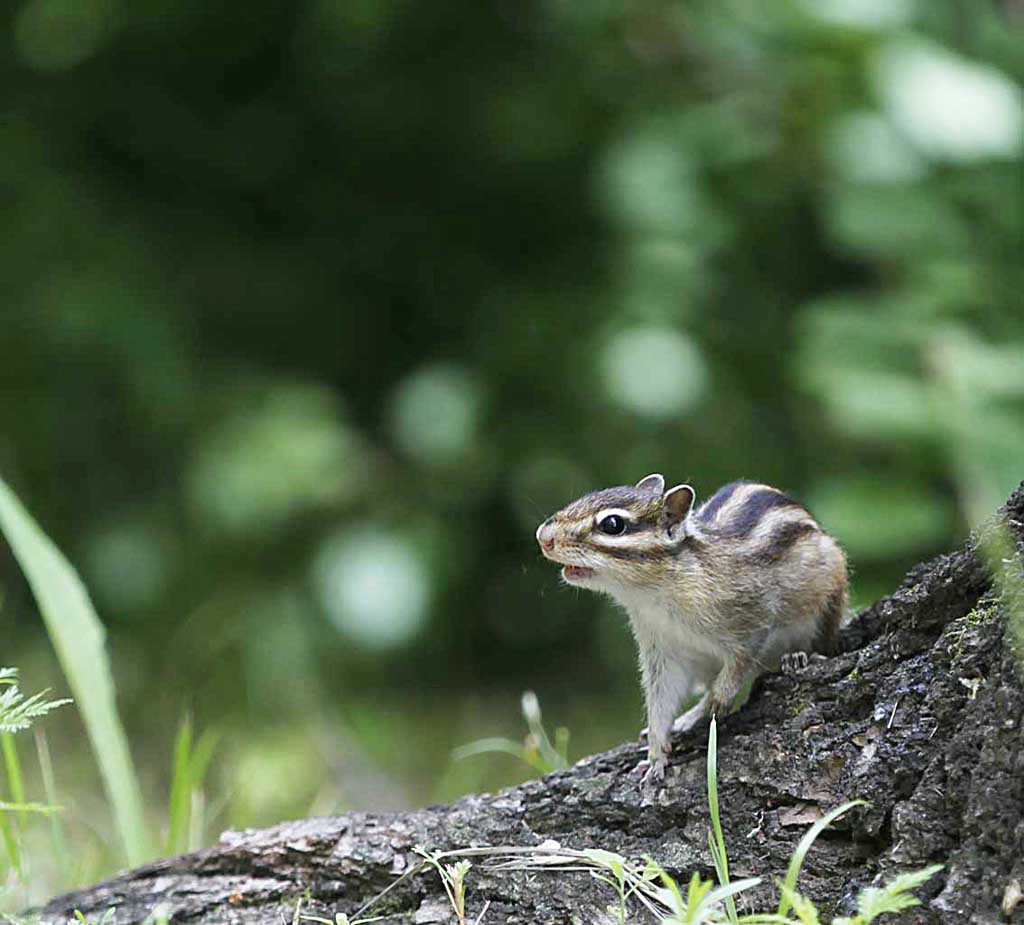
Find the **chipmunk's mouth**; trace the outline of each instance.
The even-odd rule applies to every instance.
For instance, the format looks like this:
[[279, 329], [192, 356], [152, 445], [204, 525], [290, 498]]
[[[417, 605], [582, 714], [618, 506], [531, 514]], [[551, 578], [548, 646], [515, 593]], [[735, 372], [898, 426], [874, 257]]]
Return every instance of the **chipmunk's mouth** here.
[[585, 579], [593, 576], [595, 569], [577, 565], [564, 565], [562, 569], [562, 574], [566, 581], [570, 581]]

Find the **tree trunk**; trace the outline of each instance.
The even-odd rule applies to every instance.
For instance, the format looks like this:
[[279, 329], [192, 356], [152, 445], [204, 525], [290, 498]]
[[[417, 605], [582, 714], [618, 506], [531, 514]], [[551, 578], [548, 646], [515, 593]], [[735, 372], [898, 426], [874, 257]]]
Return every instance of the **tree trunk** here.
[[[767, 910], [796, 843], [811, 822], [842, 801], [860, 798], [871, 803], [847, 814], [818, 840], [803, 869], [799, 888], [817, 902], [824, 915], [850, 913], [856, 892], [879, 877], [937, 862], [947, 867], [921, 891], [923, 905], [901, 914], [904, 923], [969, 923], [1024, 922], [1024, 902], [1015, 903], [1014, 882], [1024, 885], [1024, 693], [1011, 640], [1022, 619], [1021, 551], [1024, 547], [1024, 483], [992, 523], [964, 549], [913, 569], [896, 592], [860, 614], [844, 631], [840, 656], [813, 662], [795, 674], [766, 676], [743, 709], [719, 723], [719, 790], [732, 877], [763, 876], [763, 884], [740, 898], [740, 908]], [[287, 823], [269, 829], [225, 833], [214, 848], [146, 865], [90, 888], [56, 898], [41, 911], [42, 922], [64, 922], [78, 909], [93, 919], [114, 906], [116, 923], [137, 923], [161, 908], [171, 921], [261, 923], [290, 921], [301, 897], [304, 911], [333, 919], [335, 912], [352, 913], [420, 859], [411, 850], [503, 845], [535, 846], [552, 839], [565, 848], [605, 848], [633, 858], [652, 857], [685, 883], [695, 870], [712, 879], [705, 780], [707, 724], [678, 738], [663, 790], [643, 792], [630, 774], [641, 754], [636, 742], [584, 759], [571, 768], [496, 794], [470, 796], [451, 805], [393, 814], [355, 814]], [[469, 922], [490, 902], [482, 925], [598, 925], [615, 897], [608, 886], [583, 873], [494, 872], [478, 864], [468, 876]], [[444, 923], [453, 921], [437, 873], [427, 871], [405, 880], [368, 914], [392, 914], [385, 922]], [[631, 903], [630, 923], [652, 922], [650, 913]], [[993, 583], [987, 563], [994, 561], [1002, 577]]]

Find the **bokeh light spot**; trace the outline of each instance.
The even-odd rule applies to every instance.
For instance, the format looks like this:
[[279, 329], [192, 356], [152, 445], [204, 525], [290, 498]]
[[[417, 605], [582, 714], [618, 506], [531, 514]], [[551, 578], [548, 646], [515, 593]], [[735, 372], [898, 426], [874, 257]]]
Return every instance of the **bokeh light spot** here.
[[826, 21], [839, 25], [872, 29], [881, 29], [901, 25], [910, 20], [915, 10], [914, 0], [805, 0], [804, 6], [811, 13]]
[[618, 223], [633, 230], [666, 234], [684, 234], [692, 230], [703, 215], [690, 157], [674, 133], [666, 127], [653, 127], [628, 134], [608, 150], [599, 180], [599, 191], [607, 209]]
[[885, 44], [872, 63], [874, 83], [890, 118], [923, 152], [938, 160], [969, 162], [992, 157], [1014, 157], [1024, 149], [1024, 99], [1019, 86], [994, 67], [971, 62], [937, 45], [920, 40], [898, 40]]
[[377, 527], [365, 526], [351, 530], [345, 530], [328, 539], [317, 554], [313, 568], [314, 585], [321, 605], [333, 624], [352, 641], [369, 649], [382, 650], [404, 643], [415, 635], [425, 623], [431, 592], [431, 575], [422, 555], [410, 539], [400, 534]]
[[391, 427], [395, 442], [412, 456], [429, 463], [447, 463], [457, 461], [466, 455], [475, 444], [483, 398], [479, 384], [467, 370], [455, 364], [433, 364], [413, 373], [396, 386], [392, 404]]
[[600, 362], [607, 392], [614, 402], [636, 413], [657, 417], [673, 415], [693, 407], [700, 398], [706, 386], [707, 374], [705, 363], [699, 349], [689, 337], [674, 328], [657, 326], [629, 328], [610, 337], [601, 348]]
[[112, 32], [115, 6], [112, 0], [27, 0], [17, 14], [14, 24], [14, 37], [16, 50], [24, 63], [35, 70], [47, 72], [68, 70], [96, 53]]
[[88, 539], [85, 561], [89, 577], [112, 616], [122, 618], [158, 602], [168, 583], [170, 567], [168, 541], [162, 533], [146, 523], [118, 522], [104, 527]]
[[280, 384], [272, 388], [259, 402], [232, 415], [215, 428], [201, 446], [189, 472], [189, 489], [193, 507], [201, 519], [215, 530], [241, 535], [276, 528], [298, 514], [331, 506], [351, 496], [360, 480], [360, 443], [340, 418], [336, 397], [326, 389], [306, 384]]

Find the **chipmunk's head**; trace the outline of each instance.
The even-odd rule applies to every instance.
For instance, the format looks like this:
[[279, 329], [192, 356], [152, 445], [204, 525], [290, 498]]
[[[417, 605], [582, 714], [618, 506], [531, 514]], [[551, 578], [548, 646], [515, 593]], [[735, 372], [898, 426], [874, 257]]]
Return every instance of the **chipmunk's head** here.
[[573, 502], [544, 521], [537, 530], [536, 536], [545, 557], [562, 565], [562, 575], [567, 584], [607, 592], [637, 586], [651, 587], [664, 571], [668, 559], [675, 554], [688, 534], [688, 519], [695, 497], [693, 489], [682, 484], [666, 491], [664, 477], [655, 473], [643, 479], [634, 487], [620, 486], [590, 493]]

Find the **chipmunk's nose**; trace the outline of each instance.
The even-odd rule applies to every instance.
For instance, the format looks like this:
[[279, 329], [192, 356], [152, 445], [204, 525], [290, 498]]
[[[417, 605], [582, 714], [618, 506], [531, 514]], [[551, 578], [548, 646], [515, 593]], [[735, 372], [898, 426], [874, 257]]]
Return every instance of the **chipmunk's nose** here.
[[555, 531], [550, 518], [540, 525], [536, 532], [536, 537], [542, 549], [549, 552], [553, 550], [555, 545]]

